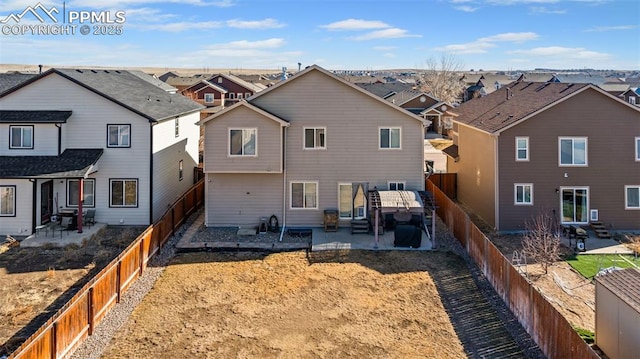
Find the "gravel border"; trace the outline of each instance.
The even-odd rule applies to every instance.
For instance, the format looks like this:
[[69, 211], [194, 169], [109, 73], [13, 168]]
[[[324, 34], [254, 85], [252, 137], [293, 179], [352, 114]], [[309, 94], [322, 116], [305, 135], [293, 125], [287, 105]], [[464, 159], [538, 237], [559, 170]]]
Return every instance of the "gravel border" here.
[[[193, 233], [194, 240], [202, 240], [206, 237], [209, 241], [227, 238], [242, 238], [237, 236], [237, 228], [225, 228], [208, 229], [202, 225], [191, 228], [204, 210], [200, 209], [190, 217], [187, 221], [154, 257], [149, 261], [149, 265], [143, 273], [132, 285], [122, 297], [120, 303], [113, 307], [87, 339], [73, 352], [71, 359], [96, 359], [100, 357], [114, 335], [126, 322], [132, 312], [150, 290], [176, 252], [176, 245], [189, 228]], [[436, 251], [449, 251], [463, 258], [479, 290], [495, 310], [507, 331], [521, 349], [526, 357], [530, 359], [546, 359], [545, 355], [518, 321], [467, 252], [449, 230], [441, 219], [436, 217]], [[272, 240], [276, 233], [269, 233], [254, 237]], [[217, 230], [223, 230], [217, 234], [224, 237], [210, 236]], [[296, 241], [296, 237], [288, 240]]]

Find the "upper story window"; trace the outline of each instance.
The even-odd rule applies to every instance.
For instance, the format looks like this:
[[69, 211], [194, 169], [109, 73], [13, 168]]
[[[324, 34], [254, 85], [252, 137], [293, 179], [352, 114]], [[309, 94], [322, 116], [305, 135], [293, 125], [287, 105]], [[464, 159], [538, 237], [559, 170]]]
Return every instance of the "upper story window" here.
[[514, 195], [515, 199], [514, 203], [517, 205], [533, 205], [533, 184], [514, 184]]
[[379, 130], [379, 149], [401, 149], [401, 127], [389, 127], [385, 128], [381, 127]]
[[322, 127], [318, 127], [316, 128], [304, 128], [304, 149], [326, 149], [326, 128]]
[[516, 146], [516, 161], [528, 161], [529, 159], [529, 138], [527, 137], [517, 137], [515, 138]]
[[130, 147], [130, 139], [131, 125], [125, 124], [127, 125], [107, 125], [108, 129], [108, 139], [107, 147]]
[[245, 98], [247, 98], [251, 96], [251, 93], [250, 92], [246, 92], [245, 94]]
[[392, 181], [388, 182], [388, 189], [391, 190], [404, 191], [405, 189], [405, 182], [395, 181]]
[[635, 105], [636, 103], [636, 98], [635, 96], [631, 96], [628, 98], [628, 102], [631, 104]]
[[587, 166], [587, 137], [561, 137], [559, 140], [559, 166]]
[[213, 103], [215, 98], [213, 93], [205, 93], [204, 96], [204, 102], [207, 103]]
[[231, 128], [229, 131], [229, 156], [257, 156], [257, 128]]
[[625, 186], [625, 209], [640, 209], [640, 185], [636, 185], [634, 186]]
[[175, 137], [179, 137], [179, 129], [180, 125], [179, 118], [176, 118], [174, 121], [174, 133]]
[[222, 77], [218, 77], [217, 79], [217, 83], [220, 84], [224, 83], [223, 82], [223, 78]]
[[0, 186], [0, 216], [12, 217], [16, 215], [16, 210], [15, 206], [16, 204], [16, 186]]
[[635, 161], [640, 161], [640, 137], [636, 137], [635, 140]]
[[[83, 179], [83, 206], [88, 207], [95, 207], [95, 179]], [[78, 206], [79, 192], [79, 180], [75, 179], [71, 179], [67, 181], [67, 206], [72, 207]]]
[[290, 205], [292, 209], [317, 209], [318, 189], [317, 191], [318, 183], [316, 182], [291, 182]]
[[235, 95], [237, 94], [233, 93], [228, 93], [229, 99], [235, 99]]
[[33, 149], [33, 126], [10, 126], [10, 134], [9, 149]]
[[243, 97], [243, 93], [237, 93], [237, 97], [238, 99], [242, 99]]

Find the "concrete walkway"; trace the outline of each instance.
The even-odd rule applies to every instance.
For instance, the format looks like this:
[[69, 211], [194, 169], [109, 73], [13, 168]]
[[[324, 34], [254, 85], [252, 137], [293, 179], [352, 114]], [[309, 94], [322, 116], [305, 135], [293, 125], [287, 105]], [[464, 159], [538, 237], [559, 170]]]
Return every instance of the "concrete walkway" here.
[[[598, 238], [593, 231], [587, 230], [588, 237], [585, 241], [585, 247], [586, 251], [578, 253], [582, 254], [633, 254], [633, 251], [623, 244], [615, 240], [611, 239]], [[570, 248], [576, 248], [576, 239], [572, 238], [571, 239], [561, 236], [561, 242]]]

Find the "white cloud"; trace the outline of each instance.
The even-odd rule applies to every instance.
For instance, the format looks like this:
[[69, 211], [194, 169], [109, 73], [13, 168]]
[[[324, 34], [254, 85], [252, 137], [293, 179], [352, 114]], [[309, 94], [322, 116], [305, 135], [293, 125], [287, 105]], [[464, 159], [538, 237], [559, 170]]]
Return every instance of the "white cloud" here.
[[279, 22], [275, 19], [271, 18], [266, 18], [268, 19], [253, 21], [247, 21], [236, 19], [229, 20], [226, 22], [228, 26], [232, 28], [251, 29], [268, 29], [281, 28], [287, 26]]
[[379, 30], [370, 32], [362, 35], [350, 37], [351, 40], [361, 41], [379, 39], [407, 38], [408, 37], [421, 37], [421, 35], [409, 34], [407, 30], [396, 28], [388, 28], [390, 29]]
[[372, 20], [352, 19], [349, 19], [335, 22], [325, 25], [321, 25], [320, 27], [331, 31], [354, 30], [366, 30], [386, 28], [391, 26], [381, 21]]
[[474, 12], [481, 8], [479, 7], [475, 7], [465, 5], [461, 6], [455, 6], [454, 9], [461, 11], [470, 13], [473, 12]]
[[66, 4], [68, 8], [109, 8], [124, 7], [134, 5], [154, 4], [167, 3], [183, 5], [202, 6], [210, 6], [224, 8], [235, 6], [235, 2], [232, 0], [102, 0], [98, 2], [91, 0], [77, 0], [75, 1], [70, 1]]
[[486, 42], [514, 42], [519, 43], [531, 40], [534, 40], [538, 38], [537, 34], [533, 32], [522, 32], [518, 33], [504, 33], [478, 39], [477, 41]]
[[602, 32], [626, 30], [632, 30], [638, 28], [638, 25], [621, 25], [617, 26], [596, 26], [590, 29], [585, 30], [582, 32]]
[[281, 38], [271, 38], [271, 39], [256, 41], [252, 41], [244, 40], [234, 41], [224, 44], [214, 45], [228, 48], [233, 49], [254, 49], [277, 48], [281, 47], [286, 44], [285, 40]]
[[542, 59], [543, 58], [563, 58], [569, 60], [590, 60], [597, 61], [606, 60], [611, 58], [610, 54], [593, 51], [588, 50], [584, 48], [575, 48], [555, 46], [548, 47], [541, 47], [524, 50], [514, 50], [506, 52], [509, 54], [522, 55], [534, 57]]
[[434, 50], [445, 52], [452, 54], [473, 54], [486, 53], [488, 49], [496, 47], [496, 45], [492, 43], [483, 41], [478, 41], [462, 44], [455, 44], [447, 45], [443, 47], [439, 47]]
[[398, 48], [397, 46], [375, 46], [374, 45], [373, 50], [380, 51], [390, 51], [394, 50]]
[[223, 22], [215, 21], [207, 21], [205, 22], [180, 22], [161, 24], [153, 24], [140, 26], [136, 26], [143, 29], [152, 30], [164, 31], [171, 32], [181, 32], [194, 29], [209, 29], [220, 28], [224, 26]]
[[205, 63], [212, 67], [229, 67], [229, 63], [240, 64], [244, 67], [263, 67], [276, 68], [284, 64], [297, 63], [300, 58], [303, 54], [301, 51], [281, 51], [286, 44], [285, 40], [278, 38], [273, 38], [265, 40], [255, 41], [244, 40], [225, 43], [211, 44], [191, 53], [187, 53], [177, 56], [177, 62], [188, 64], [200, 64]]
[[550, 9], [546, 7], [535, 6], [530, 8], [530, 12], [534, 14], [565, 14], [567, 10], [563, 10], [557, 9], [559, 10]]
[[389, 58], [395, 58], [397, 57], [396, 54], [392, 53], [384, 53], [383, 56]]

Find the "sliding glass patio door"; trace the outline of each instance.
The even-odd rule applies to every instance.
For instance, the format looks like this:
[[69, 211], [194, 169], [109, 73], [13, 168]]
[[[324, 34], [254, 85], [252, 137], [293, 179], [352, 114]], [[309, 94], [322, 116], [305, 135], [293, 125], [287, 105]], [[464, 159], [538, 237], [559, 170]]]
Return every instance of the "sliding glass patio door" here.
[[584, 187], [576, 187], [568, 188], [561, 188], [561, 200], [562, 224], [584, 224], [588, 223], [588, 214], [589, 210], [588, 201], [588, 188]]

